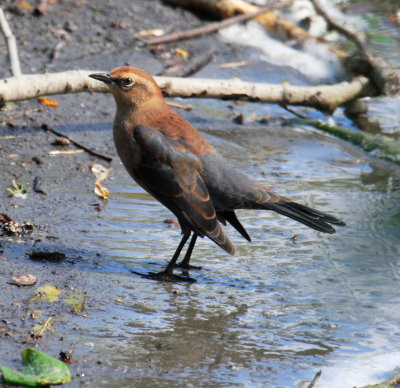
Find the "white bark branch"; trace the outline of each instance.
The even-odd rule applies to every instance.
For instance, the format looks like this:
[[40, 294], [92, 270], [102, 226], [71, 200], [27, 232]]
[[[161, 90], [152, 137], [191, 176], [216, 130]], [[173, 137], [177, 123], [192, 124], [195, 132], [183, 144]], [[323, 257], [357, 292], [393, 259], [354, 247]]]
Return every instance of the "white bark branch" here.
[[[194, 97], [199, 98], [238, 99], [287, 105], [304, 105], [327, 111], [332, 111], [340, 105], [357, 98], [373, 95], [375, 91], [368, 79], [361, 76], [349, 82], [345, 81], [334, 85], [306, 86], [301, 86], [247, 82], [236, 79], [206, 79], [163, 77], [154, 77], [166, 96], [173, 97]], [[0, 80], [0, 103], [24, 100], [46, 95], [86, 92], [108, 92], [107, 86], [98, 81], [92, 79], [87, 76], [97, 71], [79, 70], [56, 73], [25, 75]]]
[[20, 63], [19, 60], [17, 47], [16, 40], [9, 26], [8, 22], [2, 9], [0, 7], [0, 26], [7, 43], [10, 61], [10, 65], [13, 76], [17, 77], [21, 75]]
[[373, 88], [368, 79], [364, 77], [358, 77], [350, 82], [345, 81], [334, 85], [304, 86], [298, 86], [287, 84], [269, 84], [263, 83], [247, 82], [236, 79], [221, 80], [215, 79], [199, 79], [158, 77], [156, 79], [163, 92], [168, 96], [217, 98], [222, 99], [247, 100], [261, 102], [273, 103], [285, 105], [301, 105], [308, 106], [327, 111], [332, 111], [346, 102], [351, 100], [373, 94]]

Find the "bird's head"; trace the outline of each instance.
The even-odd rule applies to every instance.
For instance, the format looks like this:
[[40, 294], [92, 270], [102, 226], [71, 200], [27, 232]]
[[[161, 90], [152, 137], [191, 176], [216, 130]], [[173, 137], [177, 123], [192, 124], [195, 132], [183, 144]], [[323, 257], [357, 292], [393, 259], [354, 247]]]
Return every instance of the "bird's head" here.
[[107, 84], [116, 101], [118, 107], [124, 108], [137, 109], [142, 104], [154, 98], [162, 100], [162, 94], [160, 89], [154, 79], [147, 73], [141, 69], [129, 67], [119, 67], [114, 69], [109, 73], [99, 73], [91, 74], [88, 76]]

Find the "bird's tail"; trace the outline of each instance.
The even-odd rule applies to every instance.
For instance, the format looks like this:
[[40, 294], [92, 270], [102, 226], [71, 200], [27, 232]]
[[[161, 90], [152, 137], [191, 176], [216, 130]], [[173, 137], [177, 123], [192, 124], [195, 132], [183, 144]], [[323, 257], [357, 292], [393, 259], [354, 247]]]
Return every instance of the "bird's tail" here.
[[221, 227], [219, 223], [217, 222], [214, 229], [212, 230], [206, 230], [208, 231], [202, 235], [206, 235], [209, 238], [228, 253], [233, 255], [235, 251], [235, 249], [232, 243], [225, 234]]
[[295, 220], [309, 227], [318, 231], [331, 234], [337, 232], [331, 224], [344, 227], [345, 223], [338, 219], [330, 215], [300, 204], [283, 199], [281, 201], [263, 203], [261, 206], [265, 209], [272, 210]]

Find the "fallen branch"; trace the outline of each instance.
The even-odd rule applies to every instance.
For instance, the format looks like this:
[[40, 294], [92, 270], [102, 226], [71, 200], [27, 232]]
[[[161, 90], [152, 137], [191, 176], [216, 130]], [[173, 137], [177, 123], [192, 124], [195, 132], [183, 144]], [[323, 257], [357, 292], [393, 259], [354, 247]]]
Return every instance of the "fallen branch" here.
[[299, 86], [283, 84], [270, 84], [250, 82], [245, 82], [237, 79], [225, 80], [199, 79], [187, 79], [160, 77], [157, 81], [162, 90], [167, 96], [194, 97], [214, 98], [234, 100], [244, 100], [256, 102], [265, 102], [286, 105], [302, 105], [316, 108], [323, 111], [332, 112], [339, 106], [348, 101], [357, 98], [368, 95], [372, 92], [369, 82], [366, 78], [359, 77], [350, 82], [345, 81], [334, 85], [306, 86]]
[[21, 75], [21, 71], [17, 47], [16, 40], [10, 28], [7, 20], [5, 16], [2, 8], [0, 8], [0, 26], [7, 43], [8, 50], [9, 54], [10, 64], [11, 70], [14, 77], [17, 77]]
[[356, 55], [345, 58], [343, 62], [346, 68], [351, 72], [357, 74], [361, 74], [370, 78], [378, 90], [383, 94], [389, 96], [394, 96], [400, 93], [400, 75], [394, 70], [382, 59], [371, 54], [360, 37], [361, 34], [351, 31], [331, 18], [328, 12], [323, 8], [318, 0], [311, 0], [316, 10], [327, 22], [331, 27], [341, 33], [356, 45], [360, 52], [360, 55]]
[[400, 163], [400, 141], [384, 135], [374, 135], [366, 132], [348, 129], [343, 127], [329, 124], [320, 120], [306, 119], [298, 119], [290, 120], [290, 123], [297, 125], [302, 125], [311, 126], [319, 130], [323, 131], [350, 142], [358, 146], [367, 152], [374, 152], [379, 157], [396, 163]]
[[[167, 2], [187, 8], [200, 10], [219, 19], [225, 19], [240, 14], [247, 14], [255, 12], [261, 8], [251, 4], [244, 0], [166, 0]], [[314, 41], [325, 45], [328, 49], [336, 54], [338, 58], [343, 59], [349, 56], [348, 55], [323, 41], [308, 33], [307, 31], [275, 13], [272, 9], [253, 18], [268, 30], [282, 34], [288, 39], [295, 39], [300, 42], [308, 40]]]
[[[253, 18], [270, 31], [282, 33], [289, 39], [295, 39], [300, 42], [313, 41], [323, 44], [341, 60], [344, 66], [351, 74], [362, 75], [371, 79], [377, 89], [383, 94], [389, 96], [393, 96], [400, 93], [400, 76], [383, 60], [370, 54], [366, 49], [363, 43], [356, 34], [352, 32], [333, 20], [325, 10], [321, 6], [318, 0], [312, 0], [317, 11], [326, 19], [329, 24], [355, 43], [360, 50], [362, 56], [351, 56], [344, 52], [333, 47], [322, 40], [313, 36], [303, 29], [297, 26], [290, 21], [278, 15], [272, 11], [265, 12]], [[200, 9], [218, 18], [225, 19], [237, 14], [246, 14], [255, 12], [260, 9], [256, 5], [251, 4], [244, 0], [166, 0], [170, 3], [191, 9]]]
[[[351, 81], [346, 81], [331, 85], [309, 86], [299, 86], [284, 84], [272, 84], [249, 82], [233, 79], [227, 80], [191, 78], [154, 77], [166, 96], [172, 97], [201, 98], [214, 98], [234, 100], [243, 100], [273, 103], [285, 105], [304, 105], [332, 113], [339, 106], [356, 98], [374, 95], [375, 91], [368, 79], [361, 76], [355, 78]], [[109, 92], [106, 85], [88, 77], [88, 75], [96, 71], [81, 70], [67, 72], [27, 75], [0, 80], [0, 103], [24, 100], [46, 95], [86, 92]]]
[[87, 152], [92, 155], [102, 159], [108, 162], [112, 162], [113, 158], [99, 153], [94, 151], [90, 149], [78, 142], [72, 139], [68, 136], [50, 127], [46, 124], [43, 124], [40, 128], [46, 131], [49, 131], [57, 135], [67, 139], [73, 144], [79, 148]]
[[[181, 31], [158, 37], [147, 40], [144, 41], [148, 45], [152, 45], [164, 43], [190, 38], [201, 35], [207, 34], [229, 26], [233, 24], [245, 21], [252, 19], [261, 14], [270, 11], [271, 7], [267, 6], [258, 9], [250, 13], [237, 15], [223, 20], [222, 22], [211, 23], [201, 27], [185, 31]], [[283, 2], [277, 4], [274, 8], [280, 7], [284, 7], [288, 6], [292, 2]]]
[[325, 10], [318, 0], [311, 0], [312, 3], [315, 9], [326, 21], [330, 27], [330, 28], [334, 29], [342, 34], [350, 40], [354, 42], [358, 48], [363, 52], [365, 48], [363, 41], [360, 37], [361, 34], [357, 34], [343, 26], [343, 24], [340, 24], [330, 17], [329, 13]]

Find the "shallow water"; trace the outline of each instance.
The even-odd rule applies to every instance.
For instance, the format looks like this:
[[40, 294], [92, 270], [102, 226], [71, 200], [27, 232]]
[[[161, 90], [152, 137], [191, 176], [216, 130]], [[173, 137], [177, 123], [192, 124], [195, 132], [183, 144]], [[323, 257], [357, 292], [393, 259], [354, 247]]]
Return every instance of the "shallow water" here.
[[[195, 284], [162, 284], [141, 278], [129, 271], [159, 271], [166, 265], [179, 240], [179, 229], [162, 222], [172, 215], [130, 180], [119, 162], [115, 162], [113, 179], [106, 183], [112, 194], [102, 213], [84, 222], [88, 233], [70, 235], [69, 244], [98, 254], [78, 264], [93, 280], [104, 279], [104, 289], [96, 296], [105, 303], [103, 308], [96, 307], [82, 324], [84, 328], [79, 338], [89, 346], [78, 350], [77, 358], [88, 358], [90, 346], [109, 372], [94, 379], [98, 386], [302, 386], [302, 382], [311, 380], [318, 370], [326, 368], [327, 383], [321, 378], [320, 386], [332, 386], [332, 375], [343, 373], [344, 367], [331, 373], [328, 366], [348, 365], [361, 357], [367, 359], [381, 352], [400, 360], [398, 341], [400, 335], [398, 302], [400, 215], [400, 194], [398, 169], [366, 158], [354, 148], [340, 141], [312, 132], [290, 127], [239, 127], [224, 129], [216, 124], [216, 129], [203, 131], [209, 141], [242, 170], [273, 187], [277, 191], [296, 200], [342, 218], [348, 224], [334, 235], [323, 235], [278, 215], [267, 212], [239, 211], [239, 216], [254, 241], [250, 244], [239, 237], [232, 228], [226, 228], [237, 249], [236, 256], [229, 256], [208, 240], [201, 240], [195, 250], [192, 261], [205, 269], [189, 273], [198, 280]], [[370, 364], [362, 362], [363, 374], [350, 382], [374, 379]], [[382, 365], [387, 375], [393, 371], [378, 356], [377, 368]]]
[[[162, 284], [144, 279], [130, 272], [159, 271], [167, 264], [179, 240], [179, 229], [162, 221], [172, 218], [171, 214], [131, 181], [119, 162], [115, 162], [113, 180], [106, 183], [113, 194], [103, 212], [94, 216], [87, 234], [69, 237], [72, 245], [78, 244], [91, 252], [99, 252], [92, 261], [79, 264], [96, 278], [103, 279], [104, 309], [94, 309], [84, 324], [88, 349], [78, 351], [77, 357], [89, 357], [91, 346], [96, 355], [104, 354], [103, 367], [108, 371], [95, 378], [95, 386], [194, 386], [226, 387], [307, 386], [319, 369], [323, 371], [316, 387], [348, 387], [365, 385], [384, 380], [396, 372], [400, 365], [399, 293], [400, 261], [400, 176], [399, 167], [376, 160], [344, 142], [309, 129], [286, 126], [238, 125], [231, 124], [232, 103], [191, 100], [194, 112], [188, 117], [216, 148], [239, 168], [284, 195], [343, 219], [348, 224], [333, 235], [323, 235], [278, 215], [267, 212], [238, 211], [239, 216], [254, 241], [249, 245], [231, 228], [226, 228], [236, 248], [236, 255], [231, 257], [207, 240], [198, 241], [193, 258], [194, 264], [203, 266], [203, 270], [189, 273], [198, 281], [194, 284]], [[400, 129], [398, 118], [399, 99], [380, 98], [370, 103], [369, 120], [379, 120], [384, 133], [398, 133]], [[233, 109], [244, 113], [246, 120], [253, 114], [282, 117], [281, 108], [259, 104], [246, 104]], [[380, 48], [392, 64], [400, 64], [398, 54], [384, 46]], [[338, 111], [335, 120], [349, 127], [355, 126]]]

